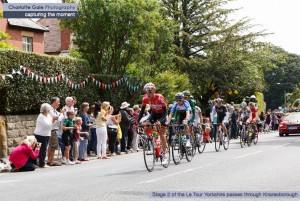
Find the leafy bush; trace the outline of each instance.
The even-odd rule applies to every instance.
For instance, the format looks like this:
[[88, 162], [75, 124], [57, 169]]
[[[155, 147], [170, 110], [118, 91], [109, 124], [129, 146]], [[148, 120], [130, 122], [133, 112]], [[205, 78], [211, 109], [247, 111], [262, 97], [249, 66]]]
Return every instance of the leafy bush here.
[[[84, 88], [75, 89], [68, 86], [65, 80], [59, 81], [56, 83], [42, 83], [31, 78], [31, 75], [27, 76], [27, 72], [22, 76], [17, 74], [13, 75], [13, 79], [6, 77], [5, 81], [0, 78], [0, 114], [27, 114], [38, 113], [41, 104], [49, 101], [52, 96], [57, 96], [61, 98], [61, 105], [64, 105], [64, 99], [68, 96], [76, 96], [80, 105], [83, 102], [88, 102], [91, 104], [98, 100], [104, 101], [105, 100], [109, 101], [114, 105], [118, 106], [129, 97], [132, 95], [128, 88], [123, 84], [115, 88], [104, 90], [97, 87], [90, 79]], [[62, 73], [75, 83], [79, 83], [86, 79], [90, 73], [89, 70], [90, 68], [88, 62], [84, 60], [74, 59], [67, 57], [61, 57], [33, 54], [35, 53], [26, 53], [14, 50], [0, 49], [0, 74], [10, 74], [14, 68], [15, 71], [19, 70], [21, 65], [29, 68], [36, 74], [43, 76], [56, 76]], [[108, 76], [110, 75], [94, 75], [95, 78], [105, 83], [110, 83], [116, 80], [120, 75]]]

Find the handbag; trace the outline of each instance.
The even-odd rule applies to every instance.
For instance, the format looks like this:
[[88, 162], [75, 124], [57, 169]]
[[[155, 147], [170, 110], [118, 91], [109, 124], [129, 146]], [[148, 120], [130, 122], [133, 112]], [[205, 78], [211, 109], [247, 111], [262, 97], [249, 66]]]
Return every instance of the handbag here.
[[114, 132], [118, 132], [118, 126], [116, 125], [109, 124], [111, 125], [107, 125], [108, 132], [109, 131]]

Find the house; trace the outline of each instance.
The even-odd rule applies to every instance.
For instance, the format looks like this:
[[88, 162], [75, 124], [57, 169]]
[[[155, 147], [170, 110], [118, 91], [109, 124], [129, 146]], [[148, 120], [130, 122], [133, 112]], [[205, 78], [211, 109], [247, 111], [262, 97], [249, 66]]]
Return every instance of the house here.
[[[33, 52], [41, 54], [45, 53], [44, 52], [44, 33], [49, 31], [48, 30], [47, 28], [30, 19], [25, 18], [23, 19], [17, 18], [19, 19], [15, 19], [9, 18], [11, 19], [0, 19], [0, 30], [5, 32], [9, 34], [10, 38], [8, 41], [10, 43], [17, 49], [21, 51], [29, 52]], [[5, 0], [0, 0], [0, 10], [3, 10], [3, 3], [7, 3], [7, 1]]]
[[68, 29], [62, 29], [61, 31], [60, 24], [60, 20], [56, 18], [43, 18], [38, 20], [39, 24], [45, 27], [49, 30], [49, 32], [45, 32], [44, 37], [44, 52], [45, 54], [54, 55], [59, 55], [63, 56], [68, 54], [72, 44], [71, 41], [72, 40], [70, 30]]

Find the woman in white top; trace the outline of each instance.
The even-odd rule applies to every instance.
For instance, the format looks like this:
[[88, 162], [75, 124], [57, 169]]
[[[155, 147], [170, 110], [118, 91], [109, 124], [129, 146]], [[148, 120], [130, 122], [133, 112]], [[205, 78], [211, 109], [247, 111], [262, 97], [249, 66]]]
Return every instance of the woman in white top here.
[[39, 157], [39, 167], [45, 167], [45, 160], [47, 149], [48, 144], [51, 133], [52, 128], [53, 124], [58, 118], [58, 116], [54, 116], [51, 118], [50, 114], [50, 110], [52, 109], [51, 105], [47, 103], [43, 103], [45, 104], [42, 104], [40, 109], [40, 113], [37, 119], [36, 123], [36, 127], [34, 131], [35, 138], [37, 139], [37, 142], [41, 143], [41, 145]]
[[107, 129], [106, 125], [107, 119], [107, 111], [110, 103], [108, 102], [103, 102], [102, 106], [100, 109], [101, 104], [97, 102], [96, 104], [95, 102], [95, 110], [94, 114], [96, 125], [97, 143], [97, 151], [98, 159], [108, 159], [110, 158], [106, 156], [106, 152], [107, 134]]

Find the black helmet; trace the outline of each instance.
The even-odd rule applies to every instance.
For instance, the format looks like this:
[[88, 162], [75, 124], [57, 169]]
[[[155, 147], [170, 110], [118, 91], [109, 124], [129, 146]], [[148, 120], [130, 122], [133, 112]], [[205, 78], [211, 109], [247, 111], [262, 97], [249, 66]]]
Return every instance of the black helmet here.
[[184, 96], [190, 96], [192, 94], [188, 91], [186, 90], [182, 92]]
[[184, 95], [182, 92], [180, 92], [176, 94], [175, 97], [177, 99], [183, 99]]

